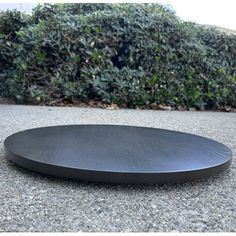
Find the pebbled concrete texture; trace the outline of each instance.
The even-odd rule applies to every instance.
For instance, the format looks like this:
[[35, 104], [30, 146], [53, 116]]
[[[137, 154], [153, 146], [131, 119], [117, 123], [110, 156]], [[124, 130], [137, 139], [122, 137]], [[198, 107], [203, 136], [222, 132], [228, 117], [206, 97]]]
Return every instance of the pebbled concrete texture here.
[[[167, 231], [178, 232], [206, 232], [236, 231], [236, 160], [236, 113], [212, 112], [198, 112], [127, 110], [107, 110], [91, 108], [59, 107], [26, 106], [14, 105], [0, 105], [0, 232], [7, 232], [90, 232], [100, 232], [104, 231], [123, 232], [163, 232]], [[110, 124], [131, 125], [171, 129], [200, 135], [217, 140], [228, 146], [233, 151], [233, 158], [231, 167], [228, 171], [207, 180], [171, 185], [116, 185], [89, 183], [42, 175], [20, 168], [5, 159], [3, 148], [3, 141], [9, 135], [15, 132], [30, 128], [64, 124]]]

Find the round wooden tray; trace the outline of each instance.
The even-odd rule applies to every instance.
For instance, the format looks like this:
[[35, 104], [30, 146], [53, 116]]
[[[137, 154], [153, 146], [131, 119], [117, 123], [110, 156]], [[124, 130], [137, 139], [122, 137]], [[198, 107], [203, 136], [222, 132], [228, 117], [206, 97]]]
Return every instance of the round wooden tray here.
[[22, 167], [45, 174], [71, 178], [76, 178], [82, 180], [115, 183], [171, 183], [187, 181], [198, 179], [206, 178], [219, 173], [229, 167], [231, 162], [232, 154], [229, 148], [222, 144], [213, 140], [199, 136], [185, 133], [161, 129], [129, 126], [107, 125], [67, 125], [65, 126], [58, 126], [37, 128], [23, 131], [14, 134], [10, 136], [4, 141], [5, 151], [7, 158]]

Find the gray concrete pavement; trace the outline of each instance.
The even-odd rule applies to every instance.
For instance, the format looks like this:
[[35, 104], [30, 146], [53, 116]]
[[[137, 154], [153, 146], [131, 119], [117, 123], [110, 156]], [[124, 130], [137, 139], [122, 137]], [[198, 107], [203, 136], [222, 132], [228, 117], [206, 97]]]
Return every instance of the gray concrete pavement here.
[[[236, 113], [210, 112], [149, 111], [137, 110], [108, 110], [84, 108], [25, 106], [7, 105], [0, 105], [0, 231], [47, 231], [94, 231], [98, 232], [105, 231], [200, 231], [236, 231], [236, 160]], [[204, 181], [197, 181], [189, 183], [170, 185], [144, 185], [140, 186], [124, 185], [114, 185], [90, 183], [83, 183], [78, 181], [40, 175], [18, 167], [6, 160], [3, 151], [3, 141], [9, 134], [29, 128], [63, 124], [117, 124], [143, 126], [171, 129], [200, 135], [217, 140], [230, 147], [233, 153], [233, 160], [230, 170], [217, 176]]]

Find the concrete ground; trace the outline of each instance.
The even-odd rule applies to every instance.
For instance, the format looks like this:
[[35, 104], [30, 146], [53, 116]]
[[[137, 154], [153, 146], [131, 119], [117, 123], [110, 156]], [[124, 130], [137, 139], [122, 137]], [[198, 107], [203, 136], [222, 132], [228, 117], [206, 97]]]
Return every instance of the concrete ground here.
[[[149, 111], [137, 110], [108, 110], [84, 108], [25, 106], [7, 105], [0, 105], [0, 231], [39, 231], [43, 232], [56, 231], [94, 231], [98, 232], [105, 231], [215, 231], [236, 231], [236, 113], [210, 112]], [[196, 134], [211, 138], [223, 143], [232, 149], [233, 159], [230, 170], [210, 179], [181, 184], [169, 185], [140, 185], [136, 186], [128, 185], [114, 185], [90, 183], [83, 183], [78, 181], [46, 176], [34, 173], [18, 167], [6, 160], [3, 151], [3, 141], [9, 135], [15, 132], [30, 128], [53, 125], [70, 124], [96, 124], [118, 124], [165, 128]]]

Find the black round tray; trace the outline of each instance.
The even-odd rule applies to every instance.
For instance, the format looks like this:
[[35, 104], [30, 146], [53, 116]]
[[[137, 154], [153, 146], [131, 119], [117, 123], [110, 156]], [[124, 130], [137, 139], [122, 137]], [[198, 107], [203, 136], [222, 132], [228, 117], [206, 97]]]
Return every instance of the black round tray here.
[[206, 178], [219, 173], [229, 167], [231, 162], [232, 154], [229, 148], [222, 144], [213, 140], [199, 136], [185, 133], [167, 130], [151, 128], [129, 126], [107, 125], [68, 125], [64, 126], [58, 126], [37, 128], [23, 131], [14, 134], [10, 136], [4, 141], [6, 157], [18, 165], [34, 171], [46, 174], [83, 180], [116, 183], [161, 183], [190, 181], [190, 180]]

